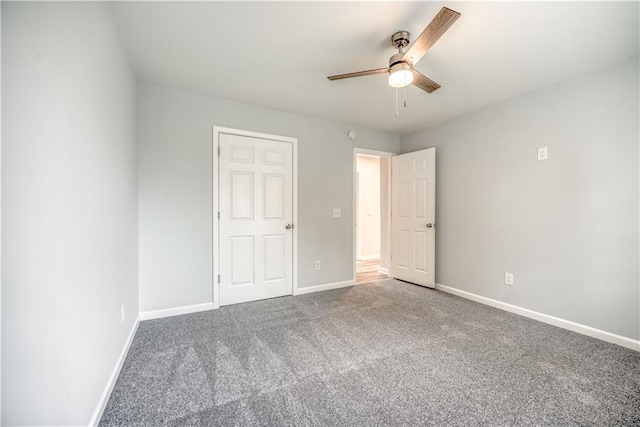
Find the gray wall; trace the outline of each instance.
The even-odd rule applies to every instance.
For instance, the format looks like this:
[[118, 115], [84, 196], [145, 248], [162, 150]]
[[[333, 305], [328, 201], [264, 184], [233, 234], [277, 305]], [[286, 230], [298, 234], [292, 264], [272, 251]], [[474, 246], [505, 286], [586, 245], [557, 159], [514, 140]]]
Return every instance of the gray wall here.
[[[639, 112], [638, 56], [559, 82], [512, 99], [401, 137], [402, 153], [437, 146], [437, 212], [436, 279], [438, 283], [631, 338], [640, 339], [639, 323]], [[549, 160], [536, 161], [537, 147], [549, 148]], [[514, 272], [515, 285], [504, 284], [504, 272]]]
[[[87, 425], [138, 313], [137, 267], [137, 199], [135, 135], [135, 108], [136, 86], [106, 3], [2, 3], [2, 230], [3, 257], [2, 262], [2, 425]], [[126, 304], [127, 318], [123, 324], [120, 319], [120, 305]]]
[[[352, 200], [353, 190], [353, 143], [347, 140], [347, 130], [354, 129], [358, 134], [356, 146], [385, 151], [397, 152], [399, 145], [398, 135], [197, 95], [140, 84], [138, 91], [139, 252], [140, 308], [141, 312], [212, 302], [212, 262], [214, 256], [212, 238], [212, 126], [216, 125], [298, 138], [298, 274], [300, 287], [351, 280], [353, 276], [352, 246], [353, 224]], [[342, 208], [342, 219], [332, 218], [332, 208]], [[314, 270], [315, 259], [322, 259], [322, 270]]]

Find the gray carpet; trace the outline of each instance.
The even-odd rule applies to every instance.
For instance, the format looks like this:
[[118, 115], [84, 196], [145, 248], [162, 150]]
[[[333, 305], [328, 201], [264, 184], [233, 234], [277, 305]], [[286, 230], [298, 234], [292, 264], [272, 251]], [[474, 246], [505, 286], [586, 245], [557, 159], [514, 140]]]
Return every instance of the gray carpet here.
[[471, 426], [504, 425], [640, 425], [640, 353], [439, 292], [391, 279], [350, 288], [224, 307], [218, 310], [141, 322], [122, 370], [99, 425], [130, 425], [348, 426], [401, 425]]

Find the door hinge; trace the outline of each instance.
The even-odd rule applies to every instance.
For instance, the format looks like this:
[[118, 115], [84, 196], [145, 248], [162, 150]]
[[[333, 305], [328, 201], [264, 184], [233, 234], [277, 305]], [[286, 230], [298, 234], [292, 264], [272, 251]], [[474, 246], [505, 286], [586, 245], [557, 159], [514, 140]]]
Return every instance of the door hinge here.
[[217, 150], [218, 152], [219, 157], [221, 153], [221, 151], [220, 146], [219, 145]]
[[221, 218], [220, 211], [218, 211], [218, 219], [220, 219]]
[[218, 275], [218, 283], [220, 283], [220, 275]]

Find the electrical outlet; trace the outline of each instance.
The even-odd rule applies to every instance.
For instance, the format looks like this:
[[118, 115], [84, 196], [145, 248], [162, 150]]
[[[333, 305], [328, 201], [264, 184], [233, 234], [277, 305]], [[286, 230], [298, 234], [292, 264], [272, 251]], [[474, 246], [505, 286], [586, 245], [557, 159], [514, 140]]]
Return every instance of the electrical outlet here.
[[538, 156], [537, 160], [541, 161], [542, 160], [547, 160], [548, 158], [548, 148], [546, 147], [540, 147], [542, 148], [538, 148]]
[[321, 268], [321, 260], [316, 260], [315, 263], [315, 270], [320, 270]]
[[511, 273], [505, 272], [504, 277], [504, 281], [506, 285], [513, 285], [514, 283], [514, 277], [513, 273]]
[[124, 322], [125, 318], [125, 307], [124, 302], [121, 306], [121, 322]]
[[334, 208], [333, 211], [333, 218], [341, 218], [341, 209], [339, 208]]

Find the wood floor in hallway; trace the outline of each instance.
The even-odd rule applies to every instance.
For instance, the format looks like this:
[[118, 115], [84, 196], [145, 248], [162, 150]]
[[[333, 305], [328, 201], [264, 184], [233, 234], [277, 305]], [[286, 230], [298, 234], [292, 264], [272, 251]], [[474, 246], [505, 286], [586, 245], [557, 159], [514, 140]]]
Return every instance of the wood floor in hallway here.
[[389, 278], [388, 275], [380, 272], [380, 258], [370, 260], [362, 261], [357, 261], [356, 266], [356, 284], [367, 283], [375, 281]]

